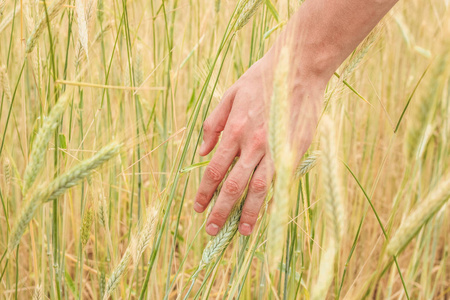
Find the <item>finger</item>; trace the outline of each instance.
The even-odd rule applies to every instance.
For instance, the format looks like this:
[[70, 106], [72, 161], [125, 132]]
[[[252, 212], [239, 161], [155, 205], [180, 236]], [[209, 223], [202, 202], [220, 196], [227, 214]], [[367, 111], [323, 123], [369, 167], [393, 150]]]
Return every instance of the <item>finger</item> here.
[[239, 232], [243, 235], [250, 235], [256, 223], [261, 208], [264, 202], [269, 186], [274, 174], [272, 162], [268, 156], [265, 156], [261, 161], [259, 165], [256, 169], [249, 184], [249, 188], [240, 219]]
[[194, 205], [194, 210], [199, 213], [203, 212], [208, 205], [217, 187], [223, 179], [234, 159], [238, 153], [238, 144], [234, 141], [225, 137], [219, 145], [219, 147], [210, 162], [206, 168], [198, 189]]
[[209, 235], [216, 235], [225, 223], [231, 211], [236, 203], [243, 193], [250, 177], [257, 164], [261, 158], [255, 155], [250, 159], [248, 159], [244, 156], [241, 157], [231, 171], [223, 185], [218, 198], [214, 206], [206, 224], [206, 230]]
[[230, 88], [225, 94], [222, 100], [206, 119], [203, 124], [203, 142], [199, 150], [199, 154], [202, 156], [208, 155], [218, 142], [221, 133], [224, 129], [230, 113], [232, 104], [232, 99], [234, 96], [234, 91]]

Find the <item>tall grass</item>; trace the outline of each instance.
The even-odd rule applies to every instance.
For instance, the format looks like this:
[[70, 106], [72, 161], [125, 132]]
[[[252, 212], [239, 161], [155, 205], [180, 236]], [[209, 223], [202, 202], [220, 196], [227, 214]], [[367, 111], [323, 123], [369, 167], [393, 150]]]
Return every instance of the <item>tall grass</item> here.
[[[450, 69], [448, 65], [450, 24], [448, 2], [415, 0], [398, 4], [381, 25], [344, 63], [329, 82], [325, 93], [326, 111], [320, 122], [317, 137], [297, 168], [282, 145], [286, 144], [286, 102], [272, 102], [269, 138], [275, 160], [276, 176], [251, 237], [241, 236], [237, 230], [245, 194], [218, 236], [211, 239], [204, 231], [206, 216], [193, 213], [193, 201], [203, 172], [211, 157], [201, 158], [197, 153], [202, 134], [201, 124], [229, 87], [268, 50], [300, 1], [216, 1], [138, 0], [134, 1], [74, 0], [37, 1], [33, 0], [0, 1], [0, 225], [0, 298], [11, 299], [362, 299], [444, 299], [450, 296], [449, 220], [448, 187], [450, 139]], [[287, 95], [286, 66], [279, 68], [273, 99], [283, 100]]]

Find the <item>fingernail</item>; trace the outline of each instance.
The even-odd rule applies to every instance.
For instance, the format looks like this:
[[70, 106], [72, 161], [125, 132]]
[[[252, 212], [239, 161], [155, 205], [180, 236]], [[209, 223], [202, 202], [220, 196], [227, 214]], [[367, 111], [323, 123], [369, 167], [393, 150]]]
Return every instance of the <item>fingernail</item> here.
[[194, 210], [197, 212], [203, 212], [204, 208], [204, 206], [197, 202], [195, 202], [194, 205]]
[[249, 235], [251, 233], [252, 229], [251, 225], [247, 223], [242, 223], [240, 226], [240, 232], [244, 235]]
[[214, 236], [218, 233], [219, 229], [219, 226], [213, 223], [212, 223], [208, 225], [206, 229], [207, 233]]

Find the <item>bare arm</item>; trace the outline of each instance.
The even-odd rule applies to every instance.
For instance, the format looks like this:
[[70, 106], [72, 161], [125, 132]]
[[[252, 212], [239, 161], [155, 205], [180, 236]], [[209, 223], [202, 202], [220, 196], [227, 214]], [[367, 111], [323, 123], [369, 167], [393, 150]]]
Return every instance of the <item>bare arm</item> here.
[[243, 192], [254, 170], [240, 221], [239, 232], [244, 235], [249, 235], [252, 231], [267, 192], [267, 188], [273, 176], [273, 168], [267, 143], [266, 100], [270, 98], [274, 70], [279, 50], [284, 46], [289, 47], [292, 61], [291, 78], [291, 100], [292, 108], [291, 120], [301, 120], [300, 124], [292, 125], [292, 139], [298, 150], [298, 160], [305, 153], [311, 142], [317, 124], [323, 93], [326, 85], [333, 73], [345, 59], [368, 34], [388, 11], [393, 7], [397, 0], [307, 0], [291, 19], [274, 45], [263, 58], [254, 64], [225, 94], [222, 100], [206, 120], [204, 124], [204, 142], [200, 149], [200, 155], [208, 155], [216, 145], [222, 132], [222, 139], [210, 163], [206, 169], [198, 190], [194, 207], [197, 212], [204, 212], [212, 196], [236, 156], [240, 157], [224, 184], [213, 210], [207, 221], [206, 230], [209, 235], [216, 235], [225, 222], [232, 208]]

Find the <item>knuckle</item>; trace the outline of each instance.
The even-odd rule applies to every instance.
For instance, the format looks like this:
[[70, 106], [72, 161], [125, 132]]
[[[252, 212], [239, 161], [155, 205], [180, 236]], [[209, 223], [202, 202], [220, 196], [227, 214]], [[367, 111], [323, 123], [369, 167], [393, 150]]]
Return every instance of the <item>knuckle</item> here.
[[241, 120], [237, 121], [235, 121], [230, 124], [229, 132], [231, 136], [235, 137], [240, 136], [243, 132], [245, 124], [245, 121]]
[[251, 181], [250, 185], [250, 189], [252, 192], [260, 194], [261, 193], [265, 193], [267, 190], [267, 182], [264, 180], [260, 178], [255, 178]]
[[203, 205], [207, 204], [209, 201], [209, 200], [206, 194], [200, 192], [197, 194], [197, 198], [196, 201]]
[[265, 130], [258, 130], [253, 136], [252, 140], [254, 147], [258, 149], [263, 148], [264, 148], [266, 143], [266, 139], [267, 139]]
[[203, 123], [203, 130], [206, 134], [207, 133], [211, 132], [212, 128], [212, 124], [210, 120], [207, 118]]
[[220, 181], [222, 178], [221, 174], [219, 170], [216, 166], [212, 165], [208, 165], [208, 166], [205, 171], [205, 176], [213, 181]]
[[228, 212], [223, 209], [217, 209], [211, 213], [210, 219], [214, 221], [216, 222], [214, 223], [220, 223], [217, 225], [223, 224], [228, 216]]
[[247, 209], [242, 212], [242, 216], [241, 219], [250, 220], [254, 221], [255, 220], [258, 218], [259, 212], [251, 209]]
[[223, 188], [226, 193], [230, 195], [238, 195], [240, 192], [240, 187], [237, 181], [233, 179], [228, 179], [225, 183]]

